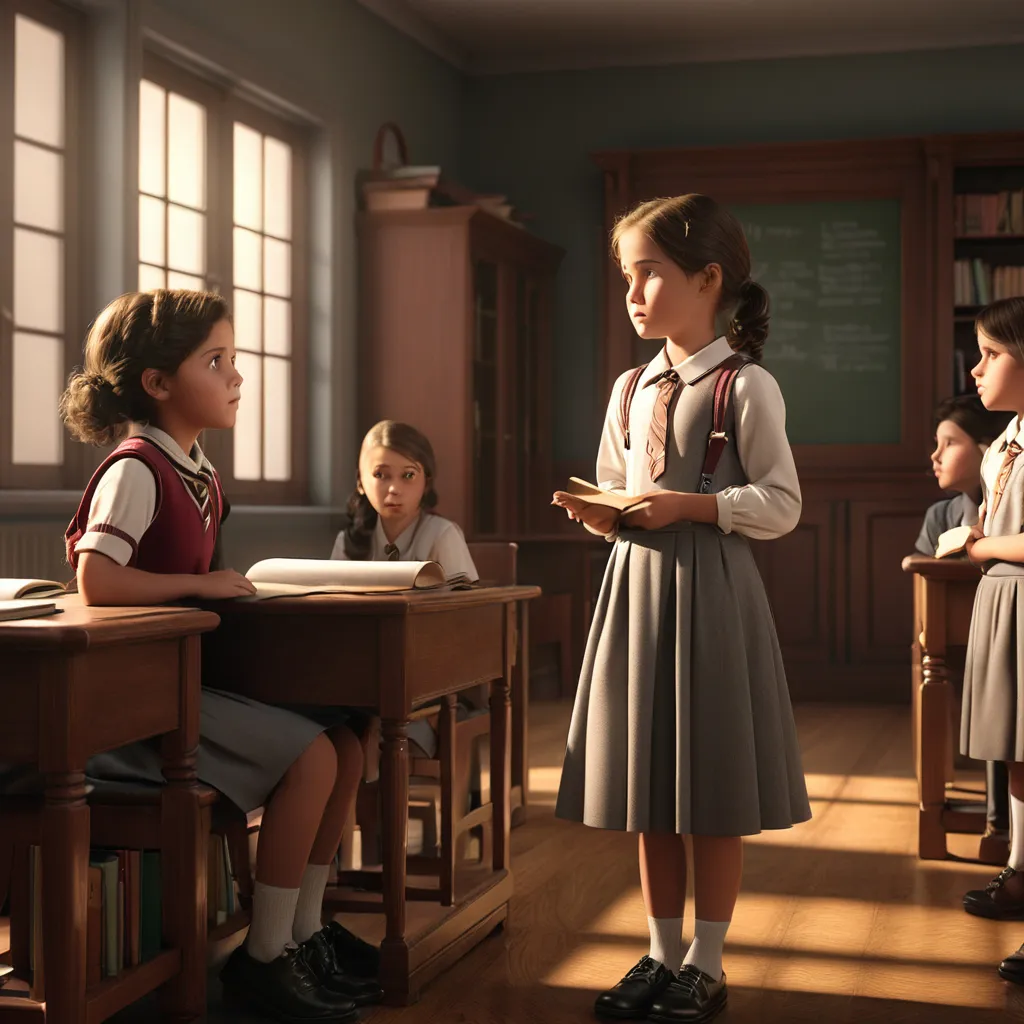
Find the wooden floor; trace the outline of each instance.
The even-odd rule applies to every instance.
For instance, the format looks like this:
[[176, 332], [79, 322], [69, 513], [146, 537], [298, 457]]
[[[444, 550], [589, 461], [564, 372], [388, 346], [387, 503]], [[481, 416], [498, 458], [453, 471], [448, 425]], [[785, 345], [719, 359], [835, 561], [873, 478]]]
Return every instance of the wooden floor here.
[[[1001, 981], [994, 967], [1024, 940], [1024, 924], [998, 924], [967, 916], [960, 907], [964, 890], [985, 885], [996, 870], [967, 862], [919, 862], [916, 857], [916, 792], [911, 769], [908, 713], [902, 708], [804, 707], [797, 714], [814, 819], [805, 825], [748, 841], [743, 890], [725, 951], [731, 1003], [718, 1019], [725, 1024], [849, 1024], [879, 1021], [888, 1024], [984, 1024], [1024, 1019], [1024, 990]], [[485, 942], [427, 989], [419, 1003], [404, 1009], [377, 1008], [363, 1016], [374, 1024], [526, 1024], [588, 1021], [596, 992], [617, 980], [648, 948], [646, 917], [639, 891], [635, 839], [554, 820], [553, 809], [570, 709], [562, 704], [539, 704], [531, 709], [531, 805], [527, 822], [513, 832], [513, 865], [516, 889], [509, 926]], [[211, 973], [209, 1022], [248, 1020], [221, 1012], [219, 986]], [[114, 1018], [120, 1024], [153, 1020], [154, 1005], [143, 1003]], [[692, 936], [692, 910], [684, 928]]]
[[[916, 857], [916, 786], [912, 775], [908, 711], [900, 708], [802, 707], [797, 714], [814, 819], [803, 826], [754, 838], [747, 846], [744, 885], [725, 952], [731, 999], [722, 1023], [839, 1024], [884, 1021], [888, 1024], [984, 1024], [1024, 1018], [1024, 989], [1002, 982], [994, 967], [1024, 940], [1024, 923], [999, 924], [968, 916], [960, 909], [963, 890], [984, 885], [996, 872], [990, 866], [952, 862], [919, 862]], [[595, 993], [613, 982], [647, 950], [648, 932], [639, 888], [635, 838], [555, 821], [553, 808], [570, 708], [550, 703], [531, 708], [531, 807], [528, 821], [512, 833], [516, 891], [508, 930], [491, 938], [427, 990], [419, 1004], [401, 1010], [377, 1009], [370, 1018], [374, 1024], [537, 1022], [559, 1024], [589, 1019]], [[692, 936], [692, 908], [683, 927]]]

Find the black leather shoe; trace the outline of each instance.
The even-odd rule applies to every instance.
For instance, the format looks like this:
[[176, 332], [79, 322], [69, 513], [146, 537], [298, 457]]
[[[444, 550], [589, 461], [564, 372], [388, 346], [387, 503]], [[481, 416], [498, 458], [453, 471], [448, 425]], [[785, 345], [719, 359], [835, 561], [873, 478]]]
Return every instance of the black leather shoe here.
[[1022, 945], [1016, 953], [1010, 955], [1001, 962], [998, 969], [1000, 976], [1007, 980], [1015, 983], [1024, 985], [1024, 945]]
[[641, 1020], [645, 1019], [658, 996], [667, 989], [674, 976], [661, 964], [645, 955], [613, 988], [600, 994], [595, 1003], [595, 1015], [605, 1018]]
[[1008, 866], [982, 890], [973, 890], [966, 893], [963, 898], [964, 909], [971, 914], [997, 920], [1024, 920], [1024, 871], [1018, 871]]
[[677, 976], [653, 1005], [649, 1014], [649, 1020], [663, 1022], [683, 1022], [693, 1024], [709, 1021], [725, 1008], [727, 1000], [726, 974], [716, 981], [693, 965], [684, 965]]
[[351, 999], [357, 1007], [372, 1005], [380, 1002], [383, 998], [383, 990], [377, 981], [371, 978], [358, 977], [349, 973], [338, 962], [334, 948], [330, 941], [327, 931], [324, 929], [316, 933], [303, 944], [307, 952], [307, 962], [324, 988]]
[[243, 944], [232, 953], [220, 974], [226, 1004], [255, 1012], [287, 1024], [308, 1024], [312, 1022], [335, 1022], [346, 1024], [356, 1018], [357, 1010], [353, 1000], [324, 989], [309, 965], [308, 953], [304, 946], [290, 947], [279, 957], [268, 963], [258, 961], [249, 956]]
[[334, 950], [337, 961], [346, 973], [362, 978], [377, 979], [379, 975], [380, 963], [380, 953], [378, 948], [368, 943], [349, 931], [336, 921], [330, 921], [323, 930]]

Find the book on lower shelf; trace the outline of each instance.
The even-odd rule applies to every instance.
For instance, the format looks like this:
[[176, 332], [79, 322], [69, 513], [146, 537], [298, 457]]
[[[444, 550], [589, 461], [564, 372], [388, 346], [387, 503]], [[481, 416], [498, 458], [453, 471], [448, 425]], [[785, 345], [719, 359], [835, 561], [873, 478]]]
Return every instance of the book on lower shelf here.
[[279, 597], [325, 594], [381, 594], [444, 589], [469, 589], [474, 583], [463, 573], [446, 576], [440, 564], [432, 561], [352, 561], [327, 559], [272, 558], [256, 562], [245, 575], [257, 588], [256, 594], [238, 599], [244, 601], [262, 600]]

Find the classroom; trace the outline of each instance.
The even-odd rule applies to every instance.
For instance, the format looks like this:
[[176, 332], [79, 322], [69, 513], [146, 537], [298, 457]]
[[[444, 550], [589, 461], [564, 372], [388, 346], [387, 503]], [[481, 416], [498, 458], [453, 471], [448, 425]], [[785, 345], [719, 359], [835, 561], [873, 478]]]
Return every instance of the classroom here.
[[569, 1022], [587, 1020], [984, 1024], [1024, 1018], [1024, 661], [1018, 653], [1017, 580], [1024, 578], [1024, 460], [1015, 467], [1024, 416], [1024, 6], [1017, 0], [861, 0], [0, 0], [0, 1024], [178, 1021]]

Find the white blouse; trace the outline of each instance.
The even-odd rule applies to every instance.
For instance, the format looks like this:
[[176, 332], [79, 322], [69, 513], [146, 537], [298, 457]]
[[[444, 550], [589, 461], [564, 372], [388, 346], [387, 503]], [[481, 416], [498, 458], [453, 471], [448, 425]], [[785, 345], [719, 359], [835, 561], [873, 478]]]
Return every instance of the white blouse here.
[[[717, 525], [725, 534], [734, 531], [755, 539], [772, 539], [792, 532], [800, 518], [802, 499], [794, 461], [785, 428], [785, 406], [781, 391], [773, 376], [757, 364], [748, 364], [736, 378], [731, 400], [735, 415], [736, 440], [740, 462], [749, 483], [717, 491]], [[609, 402], [597, 460], [597, 486], [625, 494], [639, 494], [651, 489], [642, 445], [627, 450], [619, 418], [621, 394], [631, 370], [617, 378]], [[734, 352], [724, 336], [673, 367], [684, 382], [691, 383]], [[644, 371], [633, 397], [634, 422], [650, 422], [658, 388], [643, 385], [668, 368], [664, 350]], [[695, 443], [706, 445], [706, 436], [695, 439]]]
[[[983, 515], [995, 486], [1005, 455], [1004, 445], [1015, 440], [1019, 443], [1024, 443], [1024, 423], [1016, 414], [1009, 422], [1006, 428], [986, 450], [981, 463], [981, 479], [983, 495], [982, 507], [979, 515]], [[983, 527], [986, 536], [990, 536], [989, 531], [990, 523], [986, 520]]]
[[[479, 576], [460, 527], [456, 523], [431, 513], [423, 513], [394, 541], [399, 549], [400, 561], [435, 561], [439, 563], [448, 577], [463, 573], [472, 581], [478, 580]], [[389, 560], [385, 548], [389, 544], [378, 516], [371, 544], [370, 560], [381, 561]], [[345, 534], [343, 530], [337, 537], [331, 555], [331, 559], [348, 560], [344, 545]]]
[[[133, 553], [132, 541], [136, 547], [151, 524], [156, 514], [157, 485], [153, 472], [140, 458], [121, 458], [107, 469], [97, 483], [90, 507], [86, 531], [76, 545], [76, 553], [95, 551], [105, 554], [120, 565], [128, 565]], [[136, 431], [134, 436], [143, 436], [158, 446], [173, 462], [194, 473], [199, 472], [205, 465], [211, 473], [212, 469], [197, 443], [188, 456], [171, 436], [157, 427], [146, 425]], [[95, 530], [98, 525], [114, 528], [116, 533]]]

